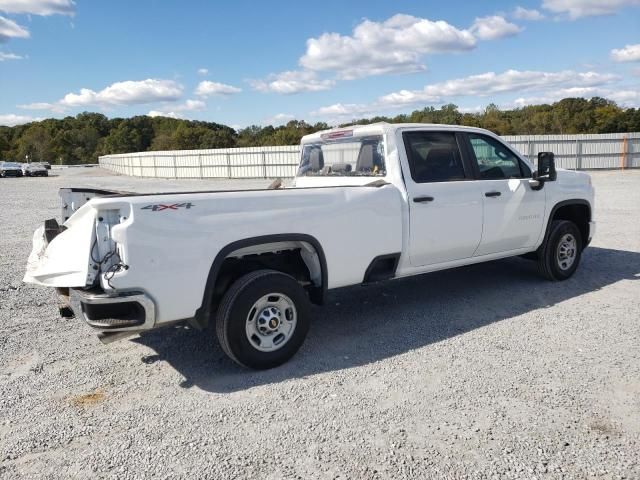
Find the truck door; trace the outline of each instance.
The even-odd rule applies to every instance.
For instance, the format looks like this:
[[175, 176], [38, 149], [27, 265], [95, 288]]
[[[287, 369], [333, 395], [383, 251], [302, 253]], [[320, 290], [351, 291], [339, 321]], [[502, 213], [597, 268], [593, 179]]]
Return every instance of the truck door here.
[[409, 170], [409, 176], [405, 170], [405, 182], [408, 194], [409, 208], [409, 253], [411, 266], [421, 266], [442, 263], [471, 257], [480, 243], [482, 228], [482, 199], [480, 187], [474, 180], [471, 166], [462, 159], [458, 136], [455, 132], [426, 130], [402, 132]]
[[531, 172], [528, 166], [507, 146], [497, 139], [488, 135], [467, 132], [465, 136], [467, 149], [471, 158], [477, 181], [481, 185], [484, 217], [482, 239], [474, 256], [505, 252], [534, 246], [541, 232], [543, 225], [546, 198], [545, 189], [534, 191], [529, 184]]

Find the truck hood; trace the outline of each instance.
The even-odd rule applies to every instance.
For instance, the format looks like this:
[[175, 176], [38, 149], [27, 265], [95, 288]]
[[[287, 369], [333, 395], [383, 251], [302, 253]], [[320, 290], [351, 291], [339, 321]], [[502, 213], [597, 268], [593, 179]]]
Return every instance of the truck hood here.
[[89, 270], [89, 262], [95, 231], [95, 224], [96, 210], [90, 205], [86, 204], [64, 223], [65, 230], [58, 234], [51, 242], [47, 244], [44, 233], [44, 226], [37, 229], [33, 236], [33, 247], [27, 262], [26, 271], [23, 282], [53, 287], [86, 287]]
[[579, 171], [569, 170], [558, 168], [557, 171], [557, 179], [564, 184], [573, 185], [586, 185], [590, 184], [590, 175], [584, 172]]

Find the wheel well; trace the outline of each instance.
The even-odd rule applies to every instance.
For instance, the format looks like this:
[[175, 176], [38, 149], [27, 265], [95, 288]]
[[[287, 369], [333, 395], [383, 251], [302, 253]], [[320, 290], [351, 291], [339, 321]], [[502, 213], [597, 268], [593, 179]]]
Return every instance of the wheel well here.
[[235, 281], [242, 276], [255, 270], [268, 269], [275, 270], [290, 275], [305, 287], [317, 286], [313, 282], [310, 269], [305, 262], [301, 248], [294, 248], [285, 250], [260, 253], [255, 253], [239, 256], [229, 255], [222, 263], [215, 285], [214, 293], [221, 296], [228, 288]]
[[581, 243], [584, 249], [587, 245], [589, 232], [590, 212], [590, 208], [587, 204], [579, 203], [571, 203], [569, 204], [561, 205], [554, 211], [551, 220], [568, 220], [573, 222], [578, 228], [581, 234]]
[[228, 288], [238, 279], [249, 272], [262, 269], [276, 270], [290, 275], [303, 285], [313, 303], [322, 305], [327, 287], [327, 268], [324, 253], [318, 242], [312, 237], [300, 234], [292, 234], [291, 236], [275, 235], [238, 241], [222, 249], [214, 261], [207, 282], [202, 305], [195, 314], [196, 325], [205, 326]]

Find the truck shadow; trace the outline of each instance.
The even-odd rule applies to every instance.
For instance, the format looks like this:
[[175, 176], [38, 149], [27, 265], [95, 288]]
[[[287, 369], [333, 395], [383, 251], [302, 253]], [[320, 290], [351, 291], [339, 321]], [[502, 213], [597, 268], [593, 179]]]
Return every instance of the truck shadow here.
[[181, 386], [185, 388], [196, 386], [207, 391], [223, 393], [247, 389], [259, 385], [275, 383], [325, 372], [364, 365], [432, 344], [496, 322], [548, 307], [599, 289], [622, 280], [640, 280], [640, 253], [636, 252], [591, 247], [586, 250], [580, 267], [574, 277], [564, 282], [548, 282], [538, 275], [533, 262], [517, 258], [481, 264], [365, 287], [358, 286], [331, 292], [325, 307], [314, 307], [311, 329], [305, 343], [295, 357], [285, 365], [271, 370], [256, 372], [239, 367], [225, 356], [215, 340], [202, 333], [183, 326], [149, 332], [134, 340], [153, 349], [157, 353], [141, 359], [146, 363], [165, 361], [186, 377]]

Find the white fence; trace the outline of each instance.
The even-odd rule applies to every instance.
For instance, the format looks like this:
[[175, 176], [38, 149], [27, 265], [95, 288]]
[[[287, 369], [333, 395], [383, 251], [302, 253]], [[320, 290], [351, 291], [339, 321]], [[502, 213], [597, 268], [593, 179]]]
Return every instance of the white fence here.
[[[144, 152], [103, 156], [99, 158], [100, 166], [121, 174], [144, 177], [177, 178], [283, 178], [295, 176], [300, 156], [299, 146], [240, 148]], [[504, 139], [525, 156], [535, 162], [539, 151], [551, 151], [555, 153], [557, 167], [572, 169], [597, 169], [640, 168], [640, 133], [617, 133], [613, 134], [504, 136]]]
[[557, 166], [569, 169], [609, 169], [636, 168], [640, 167], [640, 132], [632, 133], [595, 134], [573, 135], [544, 135], [504, 136], [503, 138], [521, 153], [532, 161], [537, 161], [537, 152], [546, 151], [554, 152]]

